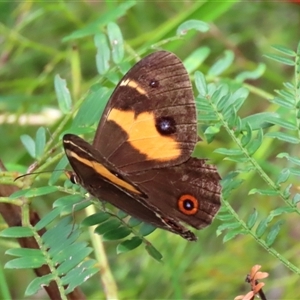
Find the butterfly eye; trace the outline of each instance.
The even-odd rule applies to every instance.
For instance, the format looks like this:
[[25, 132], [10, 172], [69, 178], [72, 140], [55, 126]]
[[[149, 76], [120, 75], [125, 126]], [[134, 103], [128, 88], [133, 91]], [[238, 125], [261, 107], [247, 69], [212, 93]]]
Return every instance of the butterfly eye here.
[[156, 123], [155, 125], [158, 132], [163, 135], [168, 135], [172, 134], [176, 132], [176, 123], [173, 117], [160, 117], [156, 119]]
[[193, 196], [189, 194], [183, 194], [178, 200], [178, 207], [180, 211], [186, 215], [193, 215], [197, 213], [198, 212], [199, 204], [198, 200]]
[[79, 180], [78, 176], [74, 173], [70, 175], [69, 180], [74, 184], [79, 184]]
[[149, 84], [150, 87], [155, 88], [159, 87], [159, 81], [155, 80], [151, 80]]

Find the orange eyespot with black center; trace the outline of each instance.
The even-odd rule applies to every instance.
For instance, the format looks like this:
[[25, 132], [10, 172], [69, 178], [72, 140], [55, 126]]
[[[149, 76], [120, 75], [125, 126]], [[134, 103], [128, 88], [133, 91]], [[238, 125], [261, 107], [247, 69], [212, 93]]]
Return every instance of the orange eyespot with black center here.
[[193, 196], [189, 194], [183, 194], [178, 200], [178, 207], [181, 212], [186, 215], [194, 215], [198, 212], [199, 204], [198, 200]]

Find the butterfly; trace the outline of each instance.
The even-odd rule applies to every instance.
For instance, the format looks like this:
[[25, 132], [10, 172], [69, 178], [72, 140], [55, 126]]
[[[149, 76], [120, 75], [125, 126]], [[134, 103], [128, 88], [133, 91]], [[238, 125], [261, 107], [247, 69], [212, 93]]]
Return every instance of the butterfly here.
[[63, 143], [66, 155], [75, 173], [75, 181], [82, 185], [90, 194], [113, 205], [132, 216], [145, 222], [179, 235], [188, 240], [193, 241], [197, 239], [194, 233], [183, 225], [183, 222], [197, 229], [205, 227], [211, 223], [220, 206], [220, 196], [221, 190], [219, 173], [214, 165], [207, 164], [205, 159], [190, 157], [199, 138], [197, 132], [197, 112], [191, 84], [188, 74], [183, 64], [175, 54], [165, 51], [157, 51], [147, 56], [134, 65], [121, 80], [115, 89], [108, 102], [101, 118], [92, 145], [74, 134], [64, 134]]

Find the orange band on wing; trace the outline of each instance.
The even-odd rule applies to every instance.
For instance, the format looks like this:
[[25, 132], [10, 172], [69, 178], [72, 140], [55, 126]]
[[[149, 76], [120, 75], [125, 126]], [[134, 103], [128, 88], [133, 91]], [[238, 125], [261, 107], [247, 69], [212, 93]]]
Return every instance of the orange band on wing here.
[[83, 164], [90, 167], [103, 177], [109, 180], [112, 184], [116, 185], [136, 194], [140, 194], [142, 193], [133, 186], [127, 182], [117, 177], [101, 164], [95, 161], [86, 159], [81, 157], [73, 151], [69, 150], [66, 150], [68, 156], [74, 158], [79, 161]]
[[136, 117], [134, 111], [124, 111], [116, 109], [112, 109], [108, 116], [108, 120], [114, 122], [120, 126], [127, 134], [129, 136], [128, 141], [131, 145], [141, 153], [147, 156], [148, 159], [158, 160], [162, 161], [166, 161], [176, 159], [181, 155], [181, 149], [179, 149], [179, 143], [173, 138], [169, 136], [164, 136], [159, 133], [156, 128], [155, 123], [155, 118], [154, 113], [148, 112], [144, 112], [140, 114]]

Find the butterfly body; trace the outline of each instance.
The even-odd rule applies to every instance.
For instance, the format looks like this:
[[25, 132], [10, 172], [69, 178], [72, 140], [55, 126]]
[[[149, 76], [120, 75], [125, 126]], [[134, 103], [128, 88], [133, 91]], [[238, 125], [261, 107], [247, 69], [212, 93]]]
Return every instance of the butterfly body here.
[[97, 198], [107, 201], [130, 215], [161, 228], [174, 232], [189, 240], [196, 240], [195, 235], [180, 223], [184, 222], [198, 229], [205, 227], [211, 223], [220, 206], [220, 177], [215, 167], [207, 164], [204, 159], [191, 158], [191, 154], [198, 140], [197, 131], [197, 122], [195, 102], [189, 77], [182, 63], [174, 54], [164, 51], [158, 51], [146, 57], [139, 62], [125, 75], [116, 88], [107, 104], [100, 122], [92, 145], [77, 136], [69, 134], [64, 136], [63, 141], [66, 154], [81, 185]]

